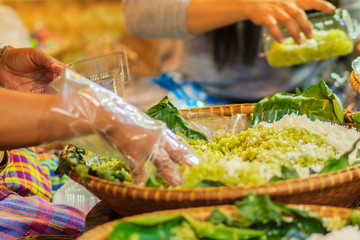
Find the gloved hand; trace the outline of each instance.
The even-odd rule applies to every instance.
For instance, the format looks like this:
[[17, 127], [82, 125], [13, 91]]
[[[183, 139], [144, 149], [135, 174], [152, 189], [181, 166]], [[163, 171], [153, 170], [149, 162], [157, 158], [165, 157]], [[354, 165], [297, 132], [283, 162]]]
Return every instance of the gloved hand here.
[[[144, 168], [145, 161], [149, 160], [153, 161], [162, 174], [169, 182], [173, 186], [179, 185], [182, 181], [182, 177], [177, 168], [176, 163], [190, 165], [198, 163], [198, 159], [183, 140], [168, 129], [165, 123], [152, 119], [140, 110], [124, 101], [123, 99], [112, 92], [105, 89], [74, 72], [66, 68], [60, 79], [54, 81], [53, 88], [60, 92], [51, 110], [48, 114], [52, 115], [51, 119], [62, 119], [67, 122], [73, 136], [79, 136], [86, 132], [94, 132], [99, 135], [122, 153], [128, 161], [132, 174], [133, 180], [135, 184], [144, 185], [146, 178]], [[48, 134], [57, 134], [56, 129]], [[85, 130], [89, 128], [93, 130]]]
[[44, 92], [45, 89], [54, 78], [54, 75], [61, 72], [64, 68], [64, 64], [47, 55], [39, 49], [29, 48], [6, 48], [4, 51], [0, 59], [0, 82], [5, 88], [19, 91], [39, 93]]
[[304, 33], [307, 38], [312, 38], [311, 24], [303, 10], [316, 9], [328, 13], [334, 12], [335, 8], [332, 4], [323, 0], [240, 0], [241, 8], [241, 14], [245, 15], [245, 19], [251, 20], [255, 25], [266, 25], [269, 29], [271, 34], [276, 41], [281, 42], [283, 41], [283, 37], [279, 28], [278, 23], [280, 23], [284, 25], [288, 31], [289, 35], [294, 39], [295, 43], [301, 44], [300, 31]]

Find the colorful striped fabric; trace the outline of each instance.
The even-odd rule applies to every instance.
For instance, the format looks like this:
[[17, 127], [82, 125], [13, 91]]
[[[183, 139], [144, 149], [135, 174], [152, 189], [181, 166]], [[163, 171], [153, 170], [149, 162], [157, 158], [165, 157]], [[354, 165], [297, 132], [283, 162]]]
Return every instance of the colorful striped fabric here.
[[50, 202], [55, 191], [67, 181], [68, 181], [68, 177], [66, 175], [60, 176], [56, 176], [54, 173], [58, 164], [57, 156], [41, 148], [34, 148], [23, 148], [9, 151], [9, 161], [8, 166], [4, 174], [0, 178], [0, 189], [12, 191], [21, 196], [28, 196], [35, 195], [41, 197]]
[[0, 239], [14, 239], [25, 236], [29, 236], [43, 234], [50, 234], [79, 235], [85, 231], [84, 226], [84, 214], [78, 210], [69, 206], [52, 204], [41, 198], [36, 196], [25, 197], [21, 197], [16, 194], [12, 194], [4, 190], [0, 190], [0, 196], [7, 196], [0, 200]]
[[68, 176], [56, 176], [54, 172], [58, 165], [58, 160], [56, 155], [41, 148], [24, 148], [8, 151], [8, 162], [6, 170], [0, 176], [0, 239], [13, 239], [29, 235], [48, 234], [55, 234], [78, 235], [84, 232], [84, 213], [72, 207], [50, 203], [54, 192], [68, 180]]

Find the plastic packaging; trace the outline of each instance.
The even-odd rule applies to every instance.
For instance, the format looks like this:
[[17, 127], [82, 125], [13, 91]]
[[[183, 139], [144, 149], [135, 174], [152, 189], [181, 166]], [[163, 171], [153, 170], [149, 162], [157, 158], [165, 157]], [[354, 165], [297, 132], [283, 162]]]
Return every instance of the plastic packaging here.
[[360, 57], [358, 57], [354, 60], [353, 60], [352, 64], [352, 68], [359, 77], [360, 75]]
[[[62, 75], [53, 82], [49, 91], [60, 93], [54, 106], [48, 114], [52, 115], [52, 119], [57, 118], [67, 122], [74, 138], [70, 141], [77, 146], [104, 156], [118, 157], [123, 154], [132, 173], [133, 182], [140, 185], [145, 184], [146, 178], [144, 169], [144, 165], [147, 160], [153, 161], [155, 165], [166, 179], [173, 185], [181, 184], [182, 178], [175, 163], [186, 164], [190, 165], [198, 163], [198, 158], [190, 149], [183, 139], [175, 135], [172, 131], [167, 128], [165, 123], [151, 119], [150, 117], [140, 110], [124, 101], [121, 97], [67, 68]], [[89, 135], [83, 138], [84, 133]]]
[[54, 196], [53, 201], [54, 203], [68, 205], [74, 207], [87, 214], [100, 200], [86, 189], [86, 188], [70, 179], [68, 182], [64, 184], [61, 188], [57, 190]]
[[356, 20], [351, 18], [348, 12], [342, 9], [337, 9], [334, 13], [328, 14], [320, 12], [307, 15], [309, 19], [312, 23], [313, 27], [313, 38], [307, 40], [303, 34], [301, 34], [303, 43], [299, 45], [295, 44], [292, 38], [291, 39], [285, 29], [282, 32], [284, 39], [283, 43], [279, 43], [274, 41], [268, 30], [265, 31], [263, 37], [265, 54], [270, 65], [275, 67], [290, 66], [316, 60], [320, 60], [345, 55], [351, 53], [354, 47], [354, 40], [357, 36], [356, 25], [357, 27]]
[[124, 96], [124, 88], [126, 83], [130, 80], [128, 64], [127, 58], [127, 54], [125, 50], [114, 53], [95, 57], [82, 60], [68, 64], [69, 68], [86, 77], [92, 81], [95, 82], [105, 88], [112, 91], [120, 96]]

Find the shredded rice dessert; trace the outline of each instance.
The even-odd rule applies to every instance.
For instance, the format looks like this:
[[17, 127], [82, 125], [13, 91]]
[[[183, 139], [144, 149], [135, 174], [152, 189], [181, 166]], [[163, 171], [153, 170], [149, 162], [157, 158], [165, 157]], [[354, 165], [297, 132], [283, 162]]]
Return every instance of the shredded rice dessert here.
[[[281, 172], [281, 165], [295, 169], [298, 173], [300, 177], [308, 177], [311, 170], [317, 172], [323, 168], [325, 162], [330, 158], [338, 158], [346, 152], [350, 150], [356, 140], [360, 138], [360, 133], [353, 129], [349, 129], [343, 126], [317, 120], [312, 121], [304, 115], [300, 116], [294, 114], [284, 116], [281, 120], [272, 124], [262, 123], [255, 128], [251, 128], [238, 134], [226, 134], [218, 136], [208, 142], [201, 140], [190, 140], [189, 142], [195, 151], [201, 158], [200, 164], [189, 169], [185, 167], [183, 169], [185, 181], [181, 187], [188, 188], [192, 188], [204, 179], [212, 181], [219, 181], [229, 186], [249, 184], [262, 184], [267, 182], [274, 176], [280, 176]], [[354, 161], [354, 153], [351, 161]]]

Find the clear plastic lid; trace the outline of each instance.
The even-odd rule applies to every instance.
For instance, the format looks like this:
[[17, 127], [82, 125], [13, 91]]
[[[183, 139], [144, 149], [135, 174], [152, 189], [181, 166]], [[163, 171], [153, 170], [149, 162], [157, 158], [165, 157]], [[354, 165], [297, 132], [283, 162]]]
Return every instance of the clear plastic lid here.
[[303, 43], [299, 45], [295, 43], [284, 27], [282, 33], [284, 37], [283, 43], [276, 42], [272, 37], [268, 29], [264, 30], [264, 48], [265, 54], [270, 65], [274, 67], [280, 67], [294, 65], [316, 60], [320, 60], [345, 55], [351, 53], [354, 48], [354, 40], [357, 36], [357, 22], [349, 15], [348, 11], [341, 9], [337, 9], [331, 14], [320, 12], [309, 14], [308, 17], [313, 26], [313, 38], [307, 39], [302, 32], [301, 36]]

